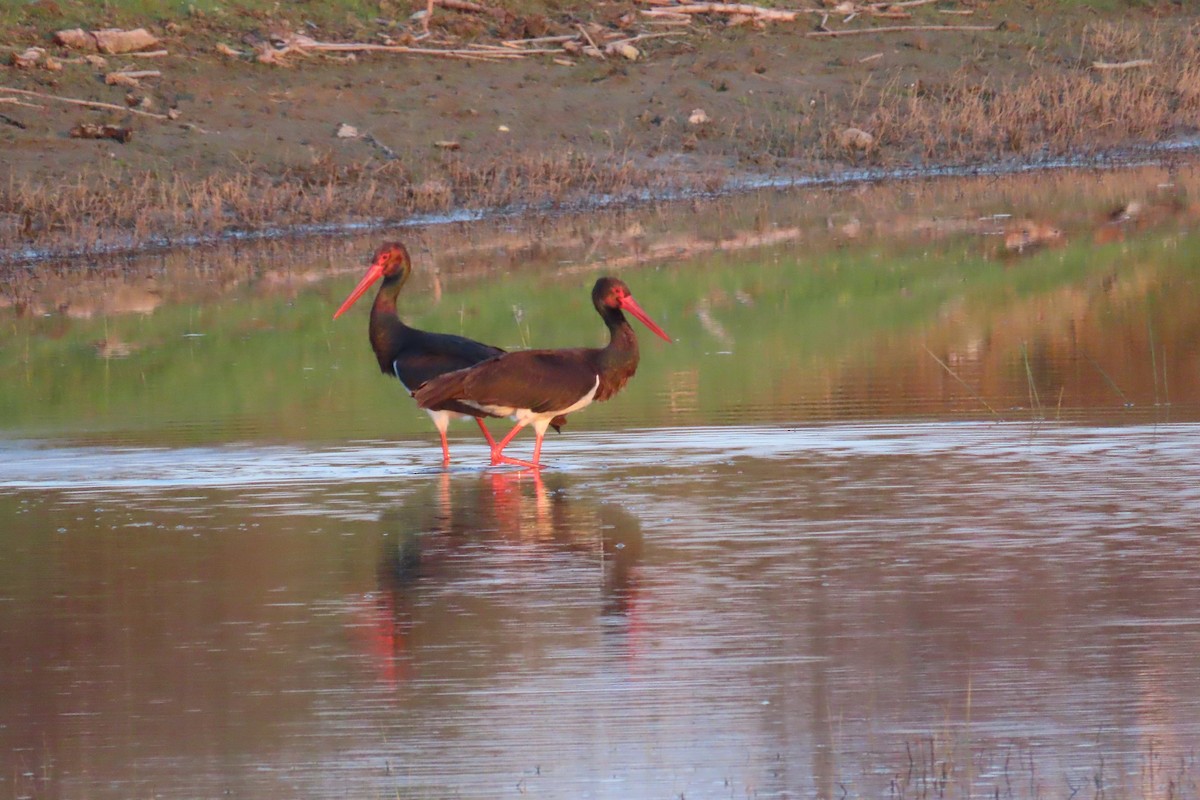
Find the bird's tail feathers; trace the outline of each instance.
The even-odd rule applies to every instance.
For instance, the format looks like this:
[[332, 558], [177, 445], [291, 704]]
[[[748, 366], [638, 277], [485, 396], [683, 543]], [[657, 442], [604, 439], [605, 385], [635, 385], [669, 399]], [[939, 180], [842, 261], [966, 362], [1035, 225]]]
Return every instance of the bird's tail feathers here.
[[445, 402], [456, 399], [461, 396], [463, 389], [463, 384], [467, 370], [458, 370], [437, 376], [419, 386], [411, 393], [419, 407], [426, 409], [434, 408]]

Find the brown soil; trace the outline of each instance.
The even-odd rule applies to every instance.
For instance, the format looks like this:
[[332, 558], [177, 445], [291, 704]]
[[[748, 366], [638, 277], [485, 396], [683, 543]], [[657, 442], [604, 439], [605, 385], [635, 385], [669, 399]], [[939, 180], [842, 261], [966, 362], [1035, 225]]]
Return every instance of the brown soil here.
[[[745, 173], [815, 173], [850, 166], [1035, 159], [1048, 153], [1113, 147], [1191, 135], [1200, 123], [1200, 14], [1187, 3], [1121, 4], [1110, 13], [1056, 2], [946, 2], [915, 8], [909, 24], [991, 24], [996, 30], [907, 32], [819, 39], [805, 37], [820, 17], [754, 28], [702, 16], [674, 36], [641, 41], [642, 59], [571, 57], [567, 67], [546, 54], [508, 63], [482, 63], [393, 54], [292, 57], [287, 68], [231, 59], [215, 52], [223, 33], [196, 21], [159, 30], [171, 55], [155, 60], [110, 55], [104, 70], [80, 62], [58, 72], [0, 67], [0, 85], [123, 105], [128, 93], [148, 97], [153, 111], [179, 110], [179, 119], [167, 122], [21, 97], [43, 108], [0, 104], [0, 264], [27, 247], [135, 246], [157, 236], [215, 235], [231, 229], [403, 218], [415, 212], [523, 201], [564, 201], [597, 191], [624, 192], [649, 186], [684, 185], [713, 189]], [[633, 19], [631, 32], [661, 32], [635, 13], [642, 5], [598, 4], [592, 21], [614, 32]], [[130, 141], [70, 139], [69, 131], [83, 122], [112, 123], [134, 129]], [[102, 74], [122, 66], [163, 71], [137, 89], [105, 85]], [[435, 39], [462, 42], [455, 13], [439, 10]], [[1156, 62], [1150, 68], [1095, 70], [1093, 61], [1119, 62], [1142, 58]], [[888, 21], [834, 17], [829, 28], [863, 27]], [[872, 144], [860, 148], [842, 134], [851, 126], [871, 133]], [[25, 32], [9, 41], [46, 44], [46, 32]], [[495, 42], [487, 29], [476, 24], [466, 39]], [[573, 19], [552, 20], [549, 31], [572, 30]], [[358, 138], [337, 138], [341, 124], [357, 128]], [[697, 108], [709, 119], [701, 125], [688, 122]]]

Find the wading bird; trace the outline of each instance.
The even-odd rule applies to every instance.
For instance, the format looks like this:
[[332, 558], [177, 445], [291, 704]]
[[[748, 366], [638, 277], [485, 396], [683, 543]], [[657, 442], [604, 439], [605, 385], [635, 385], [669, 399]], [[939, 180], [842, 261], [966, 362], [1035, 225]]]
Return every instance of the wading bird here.
[[[429, 380], [414, 393], [419, 406], [426, 409], [443, 408], [452, 403], [477, 409], [489, 415], [513, 417], [517, 424], [504, 439], [492, 445], [492, 464], [503, 463], [539, 469], [540, 452], [545, 431], [553, 419], [582, 409], [594, 401], [607, 400], [620, 391], [635, 372], [639, 361], [637, 337], [622, 312], [628, 312], [656, 334], [668, 342], [673, 341], [636, 303], [627, 285], [619, 279], [604, 277], [597, 281], [592, 291], [593, 304], [609, 329], [610, 341], [605, 348], [546, 349], [511, 352]], [[527, 425], [533, 425], [536, 437], [532, 461], [523, 461], [502, 455], [504, 447]]]
[[[382, 372], [396, 377], [409, 391], [440, 375], [470, 366], [505, 353], [503, 349], [457, 335], [427, 332], [407, 326], [398, 316], [396, 305], [397, 297], [412, 271], [411, 259], [404, 245], [397, 242], [383, 243], [377, 250], [367, 272], [334, 315], [335, 319], [344, 313], [379, 279], [383, 280], [370, 312], [369, 333], [371, 344]], [[473, 417], [494, 452], [496, 443], [481, 418], [491, 414], [455, 400], [424, 405], [438, 430], [441, 440], [444, 467], [451, 462], [446, 432], [450, 418], [465, 416]], [[565, 420], [552, 420], [556, 430]]]

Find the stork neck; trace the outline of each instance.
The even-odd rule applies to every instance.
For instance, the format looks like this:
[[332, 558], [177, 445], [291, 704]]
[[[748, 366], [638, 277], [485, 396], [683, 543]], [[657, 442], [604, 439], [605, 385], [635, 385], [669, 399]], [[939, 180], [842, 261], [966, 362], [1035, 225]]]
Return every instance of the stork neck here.
[[610, 333], [610, 340], [607, 346], [599, 352], [598, 365], [601, 376], [601, 395], [605, 398], [621, 388], [636, 369], [640, 358], [636, 334], [620, 310], [607, 309], [603, 316]]
[[401, 349], [410, 330], [398, 315], [396, 302], [403, 280], [397, 277], [390, 277], [385, 279], [377, 294], [370, 313], [369, 330], [372, 347], [377, 357], [381, 371], [390, 374], [393, 370], [392, 363]]

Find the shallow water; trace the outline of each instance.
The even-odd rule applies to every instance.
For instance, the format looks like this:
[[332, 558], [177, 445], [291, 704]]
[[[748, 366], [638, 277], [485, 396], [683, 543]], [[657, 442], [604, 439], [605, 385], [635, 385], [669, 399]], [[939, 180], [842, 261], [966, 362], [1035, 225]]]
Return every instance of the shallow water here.
[[[472, 427], [453, 427], [454, 469], [445, 472], [430, 424], [376, 371], [364, 341], [366, 308], [330, 324], [327, 319], [362, 269], [324, 271], [342, 257], [326, 248], [291, 266], [291, 274], [322, 273], [279, 292], [260, 277], [279, 252], [243, 254], [213, 273], [258, 264], [234, 289], [179, 296], [160, 261], [151, 312], [11, 314], [0, 358], [12, 379], [0, 405], [0, 641], [0, 797], [1109, 797], [1197, 797], [1200, 737], [1200, 589], [1195, 536], [1200, 517], [1199, 243], [1186, 214], [1131, 229], [1111, 243], [1076, 224], [1066, 245], [1023, 258], [1001, 257], [978, 230], [930, 238], [899, 235], [889, 200], [853, 200], [868, 232], [849, 240], [802, 224], [814, 198], [772, 195], [755, 206], [757, 231], [799, 226], [800, 235], [690, 253], [673, 231], [732, 224], [741, 210], [650, 217], [671, 254], [638, 264], [583, 258], [597, 240], [561, 245], [545, 230], [503, 281], [470, 275], [471, 249], [437, 281], [419, 276], [404, 298], [426, 328], [475, 330], [497, 344], [568, 344], [597, 334], [582, 294], [598, 270], [623, 272], [644, 308], [680, 340], [673, 347], [643, 335], [643, 365], [627, 391], [546, 440], [544, 476], [482, 467], [486, 452]], [[924, 198], [921, 216], [948, 215], [965, 201], [947, 188], [950, 201]], [[1086, 176], [1066, 195], [1101, 196], [1104, 177]], [[1124, 176], [1153, 190], [1165, 176]]]

